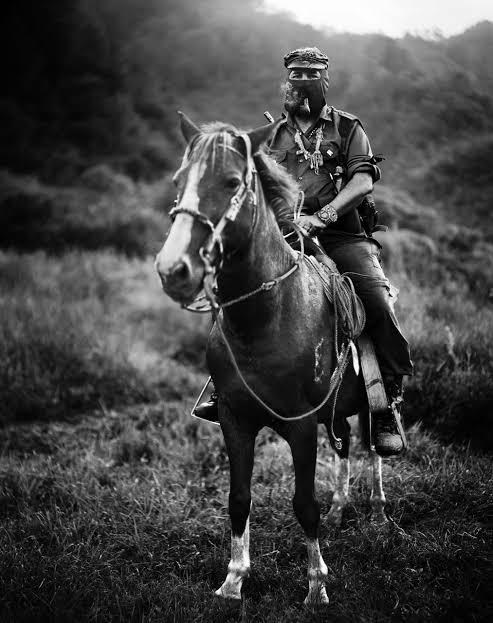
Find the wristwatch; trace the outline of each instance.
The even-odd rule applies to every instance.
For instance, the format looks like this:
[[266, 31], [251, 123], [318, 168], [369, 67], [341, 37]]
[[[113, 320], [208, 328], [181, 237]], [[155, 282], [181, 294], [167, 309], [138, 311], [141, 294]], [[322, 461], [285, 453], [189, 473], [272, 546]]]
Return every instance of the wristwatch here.
[[335, 223], [338, 219], [338, 215], [336, 209], [330, 204], [326, 204], [328, 205], [323, 206], [319, 211], [315, 213], [318, 218], [325, 224]]

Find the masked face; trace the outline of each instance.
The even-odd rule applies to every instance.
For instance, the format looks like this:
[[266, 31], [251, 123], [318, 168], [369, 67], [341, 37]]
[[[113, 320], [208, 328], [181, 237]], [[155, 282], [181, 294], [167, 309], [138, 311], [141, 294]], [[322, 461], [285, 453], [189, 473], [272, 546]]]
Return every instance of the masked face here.
[[289, 73], [288, 80], [286, 84], [285, 101], [285, 109], [291, 114], [306, 119], [314, 115], [319, 114], [325, 103], [325, 99], [322, 82], [322, 76], [320, 70], [303, 68], [292, 68]]

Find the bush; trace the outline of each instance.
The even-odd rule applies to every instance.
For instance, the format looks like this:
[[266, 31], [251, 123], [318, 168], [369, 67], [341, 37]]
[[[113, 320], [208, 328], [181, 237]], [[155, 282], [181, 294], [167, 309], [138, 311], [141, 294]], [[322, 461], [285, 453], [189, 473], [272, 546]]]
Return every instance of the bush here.
[[427, 426], [437, 431], [449, 441], [469, 442], [481, 449], [493, 449], [493, 437], [489, 420], [493, 411], [493, 345], [489, 337], [493, 334], [493, 310], [473, 301], [466, 286], [452, 280], [434, 288], [415, 285], [404, 276], [395, 275], [393, 279], [401, 288], [397, 311], [403, 330], [411, 345], [411, 355], [415, 365], [415, 375], [408, 379], [406, 394], [406, 419], [410, 422], [421, 421]]
[[30, 257], [7, 254], [0, 255], [0, 282], [2, 294], [0, 305], [0, 420], [42, 418], [55, 415], [65, 415], [82, 410], [99, 408], [101, 404], [108, 405], [150, 400], [156, 393], [141, 372], [132, 365], [125, 340], [110, 339], [119, 329], [115, 312], [119, 306], [118, 281], [113, 282], [115, 267], [120, 267], [122, 260], [111, 256], [89, 256], [78, 253], [69, 254], [60, 261], [52, 260], [40, 252]]
[[123, 253], [140, 256], [157, 252], [162, 241], [158, 232], [164, 232], [166, 225], [165, 218], [151, 209], [145, 192], [124, 175], [115, 173], [105, 164], [86, 170], [80, 178], [81, 187], [55, 188], [43, 185], [32, 178], [18, 178], [4, 172], [0, 177], [3, 192], [0, 198], [0, 247], [31, 251], [38, 249], [45, 249], [53, 253], [75, 248], [90, 249], [112, 248]]
[[135, 187], [131, 180], [124, 175], [116, 173], [106, 164], [99, 164], [86, 169], [81, 175], [79, 180], [83, 186], [96, 191], [104, 193], [106, 192], [117, 195], [122, 194], [132, 195], [135, 191]]

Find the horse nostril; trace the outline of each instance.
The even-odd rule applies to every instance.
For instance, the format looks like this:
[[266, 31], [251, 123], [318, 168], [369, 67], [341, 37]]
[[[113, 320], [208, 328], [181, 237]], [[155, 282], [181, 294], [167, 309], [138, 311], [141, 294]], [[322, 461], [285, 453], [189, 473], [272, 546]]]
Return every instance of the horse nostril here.
[[179, 261], [173, 268], [170, 275], [172, 279], [178, 282], [184, 282], [189, 280], [191, 276], [191, 271], [189, 266], [187, 262], [183, 261]]

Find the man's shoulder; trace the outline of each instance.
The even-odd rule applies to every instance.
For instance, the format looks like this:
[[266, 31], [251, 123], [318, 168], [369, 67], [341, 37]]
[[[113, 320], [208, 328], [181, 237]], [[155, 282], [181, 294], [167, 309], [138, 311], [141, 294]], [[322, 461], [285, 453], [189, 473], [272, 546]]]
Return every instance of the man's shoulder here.
[[345, 111], [331, 107], [331, 113], [335, 115], [336, 116], [352, 121], [356, 121], [360, 123], [361, 123], [360, 119], [357, 116]]

